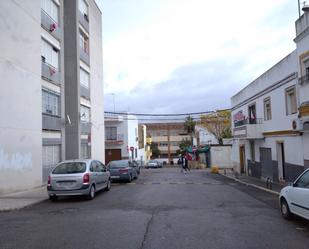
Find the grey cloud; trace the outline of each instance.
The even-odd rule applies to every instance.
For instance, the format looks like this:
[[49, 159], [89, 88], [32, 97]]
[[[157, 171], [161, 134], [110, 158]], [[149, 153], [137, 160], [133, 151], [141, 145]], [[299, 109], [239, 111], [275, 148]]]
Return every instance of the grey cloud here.
[[[230, 108], [230, 97], [243, 87], [241, 82], [247, 82], [248, 79], [241, 77], [239, 73], [245, 65], [245, 61], [236, 61], [232, 62], [227, 60], [226, 62], [218, 61], [207, 62], [199, 64], [184, 66], [179, 68], [173, 72], [171, 79], [157, 84], [146, 90], [141, 84], [128, 94], [116, 93], [116, 110], [121, 111], [127, 111], [139, 113], [174, 113], [195, 112], [226, 108]], [[107, 102], [105, 109], [109, 111], [113, 110], [113, 103]]]

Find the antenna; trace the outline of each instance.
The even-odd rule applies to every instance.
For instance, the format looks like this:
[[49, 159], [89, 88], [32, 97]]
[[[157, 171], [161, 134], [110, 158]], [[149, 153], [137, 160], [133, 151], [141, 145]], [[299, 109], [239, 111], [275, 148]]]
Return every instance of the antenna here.
[[309, 5], [305, 3], [307, 3], [305, 0], [303, 3], [302, 11], [307, 12], [309, 12]]
[[70, 117], [67, 113], [66, 117], [67, 115], [67, 120], [69, 125], [71, 125], [72, 124], [70, 118]]

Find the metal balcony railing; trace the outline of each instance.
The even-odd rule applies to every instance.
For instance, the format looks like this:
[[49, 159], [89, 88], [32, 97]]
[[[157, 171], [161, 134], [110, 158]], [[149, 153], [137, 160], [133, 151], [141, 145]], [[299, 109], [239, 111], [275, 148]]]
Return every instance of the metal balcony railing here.
[[79, 20], [80, 24], [84, 27], [87, 32], [89, 32], [89, 19], [87, 15], [82, 13], [82, 12], [79, 11]]
[[124, 134], [112, 134], [106, 133], [105, 138], [106, 141], [109, 142], [123, 141], [124, 139]]
[[47, 63], [42, 60], [41, 65], [41, 74], [42, 78], [46, 79], [47, 80], [52, 82], [53, 83], [60, 85], [60, 71], [59, 73], [58, 69]]
[[246, 125], [261, 124], [263, 124], [263, 119], [261, 118], [247, 118], [241, 121], [235, 122], [234, 123], [234, 127], [238, 127]]
[[60, 39], [61, 37], [61, 31], [59, 25], [60, 24], [51, 17], [42, 9], [41, 10], [41, 24], [43, 27], [45, 29], [55, 37], [55, 38]]
[[298, 81], [300, 85], [308, 84], [309, 82], [309, 74], [307, 74], [305, 75], [301, 77], [300, 77]]
[[89, 55], [81, 46], [80, 48], [80, 59], [86, 63], [86, 64], [90, 65], [90, 60]]

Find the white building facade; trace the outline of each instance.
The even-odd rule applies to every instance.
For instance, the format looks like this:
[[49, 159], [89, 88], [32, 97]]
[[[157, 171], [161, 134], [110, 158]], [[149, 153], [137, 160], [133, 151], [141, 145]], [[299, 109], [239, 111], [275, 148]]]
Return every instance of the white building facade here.
[[139, 159], [138, 150], [139, 150], [138, 135], [138, 121], [136, 117], [131, 115], [115, 115], [106, 115], [105, 118], [105, 164], [113, 160], [132, 159]]
[[[104, 134], [104, 129], [102, 49], [102, 14], [94, 0], [35, 0], [31, 1], [0, 1], [0, 15], [5, 17], [5, 22], [0, 22], [0, 30], [4, 34], [0, 46], [2, 53], [0, 61], [1, 88], [0, 93], [0, 112], [2, 116], [0, 120], [0, 193], [12, 192], [36, 187], [46, 183], [48, 173], [61, 160], [86, 157], [93, 157], [100, 160], [104, 160], [104, 142], [101, 138]], [[80, 42], [82, 33], [84, 40]]]
[[274, 181], [293, 181], [305, 168], [309, 167], [309, 146], [308, 139], [309, 123], [307, 123], [309, 115], [308, 107], [309, 93], [308, 79], [309, 67], [309, 18], [309, 14], [305, 12], [296, 23], [297, 31], [297, 36], [295, 41], [298, 48], [231, 98], [232, 112], [232, 126], [233, 136], [232, 159], [235, 170], [241, 173], [245, 173], [251, 176], [264, 179], [268, 178]]

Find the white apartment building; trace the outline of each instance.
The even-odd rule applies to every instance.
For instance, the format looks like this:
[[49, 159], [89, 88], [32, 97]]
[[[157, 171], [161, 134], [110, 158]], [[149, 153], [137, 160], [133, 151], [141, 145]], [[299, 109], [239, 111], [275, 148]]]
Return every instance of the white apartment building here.
[[218, 144], [218, 141], [214, 135], [205, 127], [198, 125], [196, 125], [195, 128], [195, 136], [193, 140], [193, 145], [197, 146], [204, 145], [214, 145]]
[[61, 160], [85, 157], [93, 157], [104, 161], [104, 143], [101, 139], [104, 135], [103, 82], [102, 55], [102, 14], [94, 0], [34, 0], [32, 1], [0, 1], [0, 15], [5, 18], [5, 22], [0, 22], [0, 29], [3, 35], [0, 45], [1, 52], [0, 65], [1, 84], [0, 99], [0, 112], [3, 118], [0, 119], [0, 193], [22, 190], [43, 185], [50, 170]]
[[275, 181], [292, 181], [307, 167], [309, 167], [309, 143], [308, 138], [309, 124], [308, 120], [309, 114], [308, 108], [309, 92], [308, 80], [309, 64], [309, 13], [305, 12], [296, 22], [296, 31], [297, 35], [295, 41], [297, 49], [283, 59], [231, 98], [232, 112], [232, 125], [233, 137], [232, 158], [235, 169], [240, 173], [244, 173], [259, 178], [269, 178]]
[[136, 117], [132, 115], [122, 115], [106, 114], [105, 117], [105, 164], [113, 160], [132, 159], [140, 160], [139, 151], [138, 128], [138, 121]]

